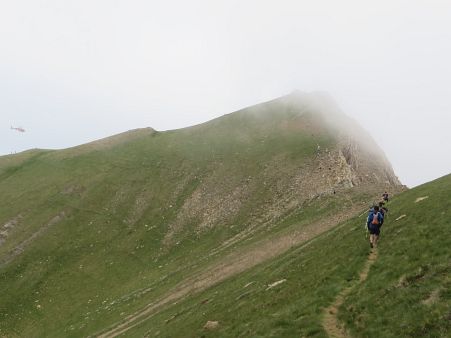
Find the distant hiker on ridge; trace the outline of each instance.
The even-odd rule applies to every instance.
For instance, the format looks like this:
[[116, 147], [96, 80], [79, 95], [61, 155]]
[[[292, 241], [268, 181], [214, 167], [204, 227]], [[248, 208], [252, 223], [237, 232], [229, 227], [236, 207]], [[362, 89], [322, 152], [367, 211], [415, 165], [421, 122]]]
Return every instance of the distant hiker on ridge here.
[[386, 190], [382, 195], [383, 201], [388, 202], [389, 198], [389, 195]]
[[379, 210], [379, 206], [376, 205], [369, 214], [368, 216], [367, 223], [367, 227], [370, 233], [370, 237], [369, 237], [371, 249], [372, 248], [377, 244], [380, 232], [380, 227], [383, 223], [383, 217]]

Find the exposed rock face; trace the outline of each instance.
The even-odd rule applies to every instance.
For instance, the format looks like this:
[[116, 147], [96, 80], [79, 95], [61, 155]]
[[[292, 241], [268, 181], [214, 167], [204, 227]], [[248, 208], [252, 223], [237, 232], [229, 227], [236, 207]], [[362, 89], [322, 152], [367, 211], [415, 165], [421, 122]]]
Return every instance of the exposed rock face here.
[[341, 173], [348, 183], [350, 187], [364, 183], [379, 184], [396, 187], [401, 185], [383, 151], [375, 142], [368, 131], [364, 130], [357, 122], [343, 113], [329, 95], [322, 93], [316, 93], [308, 94], [300, 92], [295, 92], [285, 97], [289, 102], [303, 111], [311, 113], [314, 120], [320, 125], [336, 135], [338, 155], [339, 161], [332, 161], [343, 169]]
[[[344, 192], [349, 189], [372, 190], [396, 192], [402, 187], [385, 155], [368, 133], [353, 120], [340, 111], [330, 98], [322, 94], [308, 94], [296, 92], [287, 96], [240, 111], [196, 127], [200, 133], [217, 128], [219, 133], [223, 125], [228, 123], [227, 118], [234, 119], [237, 115], [252, 126], [258, 125], [259, 131], [265, 130], [261, 140], [253, 143], [253, 148], [260, 143], [271, 145], [268, 141], [272, 138], [274, 143], [293, 135], [305, 135], [307, 141], [329, 139], [327, 147], [319, 145], [312, 150], [308, 161], [289, 157], [284, 149], [276, 156], [268, 156], [253, 176], [245, 176], [237, 180], [237, 173], [224, 171], [225, 163], [212, 161], [210, 174], [201, 178], [191, 171], [187, 173], [185, 184], [198, 178], [198, 184], [190, 195], [186, 197], [174, 221], [169, 224], [169, 230], [164, 241], [169, 246], [173, 241], [173, 237], [185, 228], [187, 224], [194, 227], [198, 233], [220, 225], [233, 226], [236, 219], [246, 205], [252, 209], [248, 226], [249, 233], [261, 225], [268, 225], [313, 199], [323, 196]], [[257, 204], [251, 205], [252, 198], [257, 194], [262, 197]], [[297, 146], [302, 150], [309, 146], [300, 142]], [[245, 130], [250, 127], [243, 123], [241, 127]], [[242, 133], [246, 138], [256, 137]], [[240, 153], [243, 149], [236, 149], [236, 154]]]

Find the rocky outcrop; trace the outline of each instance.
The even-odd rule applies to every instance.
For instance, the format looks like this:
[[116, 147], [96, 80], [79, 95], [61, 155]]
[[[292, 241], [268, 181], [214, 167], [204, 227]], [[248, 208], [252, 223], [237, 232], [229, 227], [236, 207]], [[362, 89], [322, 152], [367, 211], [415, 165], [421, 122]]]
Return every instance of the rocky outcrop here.
[[[240, 176], [241, 172], [231, 172], [224, 170], [228, 164], [221, 161], [211, 161], [208, 173], [202, 175], [202, 179], [195, 179], [196, 187], [188, 194], [182, 193], [187, 185], [192, 184], [194, 173], [187, 171], [183, 183], [173, 197], [174, 201], [178, 199], [176, 195], [184, 195], [183, 201], [174, 219], [168, 225], [168, 230], [163, 244], [170, 246], [178, 242], [176, 236], [190, 226], [198, 234], [218, 226], [227, 226], [234, 227], [238, 217], [246, 220], [245, 229], [239, 236], [247, 237], [258, 228], [272, 226], [292, 212], [302, 207], [311, 200], [330, 195], [345, 193], [350, 189], [359, 189], [365, 192], [378, 190], [378, 194], [386, 190], [394, 192], [402, 187], [385, 155], [364, 129], [338, 109], [331, 99], [321, 94], [295, 93], [282, 98], [237, 112], [194, 128], [200, 133], [213, 130], [219, 130], [232, 119], [238, 117], [245, 122], [239, 127], [246, 131], [252, 126], [258, 126], [257, 132], [264, 132], [259, 141], [255, 140], [251, 147], [258, 147], [259, 143], [271, 145], [268, 140], [282, 143], [285, 138], [303, 136], [309, 144], [296, 144], [300, 151], [311, 150], [310, 156], [292, 156], [292, 150], [281, 149], [280, 153], [264, 159], [265, 163], [259, 163], [251, 176]], [[252, 139], [253, 135], [242, 132], [240, 136], [244, 139]], [[315, 149], [310, 148], [312, 140], [319, 143]], [[174, 202], [168, 202], [169, 208], [173, 207]], [[256, 196], [260, 196], [258, 202], [253, 202]], [[243, 150], [236, 149], [235, 155]]]
[[402, 185], [396, 176], [390, 163], [386, 157], [383, 150], [376, 143], [368, 131], [363, 128], [353, 119], [343, 113], [330, 95], [321, 92], [309, 93], [304, 93], [297, 91], [287, 96], [286, 100], [296, 107], [303, 113], [310, 113], [311, 117], [320, 128], [326, 129], [333, 134], [338, 146], [339, 154], [339, 158], [344, 157], [345, 161], [349, 168], [348, 177], [354, 185], [365, 183], [379, 184], [397, 187]]

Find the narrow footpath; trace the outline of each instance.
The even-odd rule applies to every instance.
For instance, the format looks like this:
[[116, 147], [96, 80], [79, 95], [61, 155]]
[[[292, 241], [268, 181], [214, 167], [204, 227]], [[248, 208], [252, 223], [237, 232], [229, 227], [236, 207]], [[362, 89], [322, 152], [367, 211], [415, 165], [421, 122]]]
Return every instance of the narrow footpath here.
[[376, 261], [378, 253], [375, 247], [370, 253], [366, 262], [361, 272], [360, 273], [358, 282], [343, 289], [337, 296], [332, 304], [324, 310], [324, 315], [322, 325], [324, 329], [327, 333], [329, 337], [334, 338], [349, 338], [350, 336], [345, 329], [340, 323], [337, 316], [338, 310], [343, 303], [345, 299], [353, 289], [357, 287], [361, 284], [367, 279], [369, 270], [374, 262]]

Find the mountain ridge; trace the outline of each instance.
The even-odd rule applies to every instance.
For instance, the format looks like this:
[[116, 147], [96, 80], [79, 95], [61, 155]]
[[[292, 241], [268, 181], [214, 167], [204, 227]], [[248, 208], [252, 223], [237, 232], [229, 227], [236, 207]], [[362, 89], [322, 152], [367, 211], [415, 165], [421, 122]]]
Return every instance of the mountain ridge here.
[[[61, 336], [73, 331], [75, 336], [92, 334], [120, 320], [125, 315], [138, 311], [190, 278], [220, 264], [222, 258], [237, 252], [245, 252], [269, 240], [293, 237], [293, 246], [332, 228], [337, 224], [337, 211], [360, 210], [384, 188], [394, 193], [404, 190], [389, 164], [375, 157], [352, 136], [325, 125], [319, 110], [324, 108], [303, 104], [303, 98], [296, 94], [259, 104], [190, 128], [160, 132], [145, 128], [65, 150], [37, 151], [0, 159], [0, 229], [5, 231], [0, 250], [2, 280], [0, 285], [8, 295], [0, 304], [2, 332], [15, 330], [23, 335]], [[338, 114], [340, 124], [348, 121], [339, 113], [331, 110], [329, 114]], [[38, 318], [42, 326], [38, 329], [34, 324]], [[286, 244], [279, 253], [291, 248]]]

